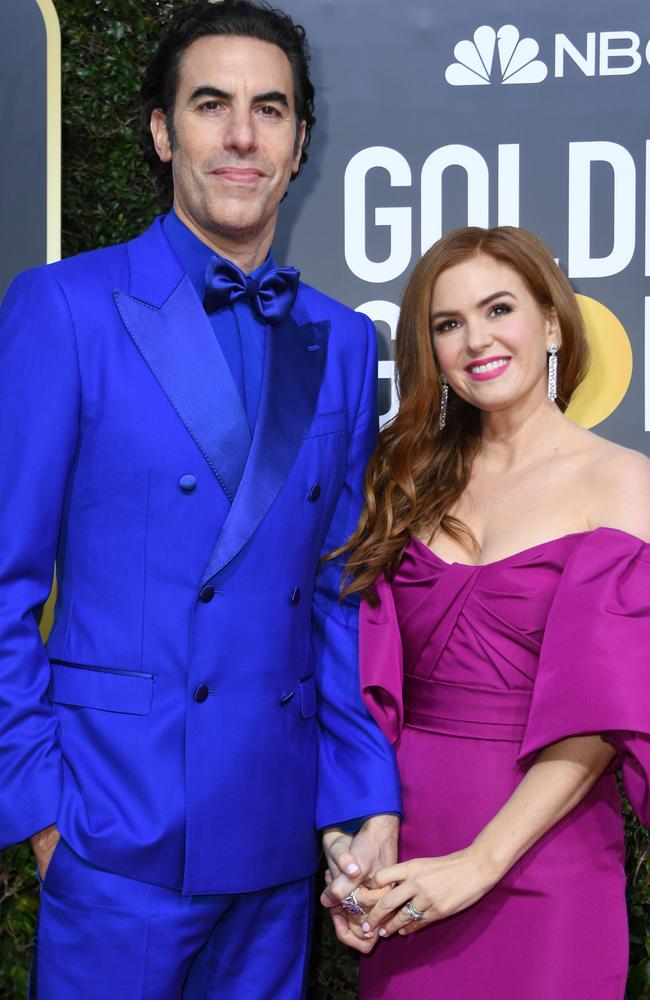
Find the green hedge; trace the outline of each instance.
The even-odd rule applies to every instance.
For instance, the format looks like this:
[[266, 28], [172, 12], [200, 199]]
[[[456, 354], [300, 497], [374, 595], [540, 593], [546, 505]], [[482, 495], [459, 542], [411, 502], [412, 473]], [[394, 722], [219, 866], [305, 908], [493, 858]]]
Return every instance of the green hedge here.
[[[151, 179], [143, 167], [135, 136], [137, 129], [137, 93], [140, 72], [159, 35], [161, 19], [180, 4], [176, 0], [55, 0], [61, 26], [63, 46], [63, 255], [69, 255], [94, 247], [126, 239], [141, 231], [159, 209]], [[37, 889], [29, 850], [23, 845], [4, 852], [0, 865], [0, 999], [15, 1000], [25, 996], [31, 942], [37, 907]], [[650, 862], [648, 833], [628, 817], [628, 870], [630, 877], [631, 967], [628, 1000], [647, 1000], [650, 996]], [[310, 996], [315, 1000], [352, 1000], [356, 995], [356, 962], [334, 940], [327, 919], [317, 919]]]

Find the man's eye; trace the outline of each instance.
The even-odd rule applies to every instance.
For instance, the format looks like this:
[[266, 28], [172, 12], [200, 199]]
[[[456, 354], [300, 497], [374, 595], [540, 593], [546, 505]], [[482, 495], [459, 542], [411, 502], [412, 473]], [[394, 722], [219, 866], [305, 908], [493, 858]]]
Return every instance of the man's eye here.
[[266, 106], [260, 106], [259, 110], [263, 117], [276, 117], [280, 115], [278, 109], [273, 106], [268, 105]]
[[203, 102], [199, 107], [203, 111], [215, 111], [221, 109], [223, 106], [221, 102], [215, 100]]

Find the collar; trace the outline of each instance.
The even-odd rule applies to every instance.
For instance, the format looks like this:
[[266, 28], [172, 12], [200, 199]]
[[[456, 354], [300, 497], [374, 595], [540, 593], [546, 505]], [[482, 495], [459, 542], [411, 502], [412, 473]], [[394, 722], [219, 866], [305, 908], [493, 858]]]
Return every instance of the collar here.
[[[205, 289], [205, 275], [208, 264], [221, 259], [219, 255], [196, 236], [179, 218], [172, 208], [163, 221], [163, 229], [172, 249], [193, 285], [201, 301], [203, 301]], [[265, 261], [249, 274], [258, 280], [276, 265], [270, 252]]]

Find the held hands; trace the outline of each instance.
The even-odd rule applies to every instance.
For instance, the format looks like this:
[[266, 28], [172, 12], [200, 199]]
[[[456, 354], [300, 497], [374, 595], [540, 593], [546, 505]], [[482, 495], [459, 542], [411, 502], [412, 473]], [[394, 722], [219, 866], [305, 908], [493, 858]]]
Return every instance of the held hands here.
[[365, 912], [370, 911], [387, 889], [375, 887], [372, 873], [394, 864], [397, 857], [399, 818], [393, 815], [380, 814], [368, 818], [354, 837], [335, 829], [326, 831], [323, 837], [323, 845], [328, 866], [327, 885], [321, 896], [321, 902], [330, 912], [337, 937], [341, 942], [364, 953], [371, 951], [376, 941], [375, 935], [368, 936], [361, 927], [366, 918], [365, 914], [345, 914], [340, 906], [342, 900], [356, 890], [356, 899]]
[[35, 834], [30, 838], [30, 842], [41, 880], [44, 880], [54, 851], [60, 839], [60, 835], [55, 825], [51, 825]]
[[463, 850], [439, 858], [421, 858], [384, 868], [375, 874], [373, 881], [382, 895], [362, 920], [362, 929], [371, 945], [379, 937], [385, 938], [397, 933], [406, 935], [466, 909], [483, 897], [497, 883], [504, 873], [492, 866], [477, 848], [471, 846]]

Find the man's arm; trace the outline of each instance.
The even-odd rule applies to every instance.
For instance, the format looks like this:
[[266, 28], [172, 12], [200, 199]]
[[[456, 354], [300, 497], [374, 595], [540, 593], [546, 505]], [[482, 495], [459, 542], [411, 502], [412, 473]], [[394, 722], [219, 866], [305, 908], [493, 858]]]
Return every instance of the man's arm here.
[[[18, 276], [7, 292], [0, 313], [0, 774], [0, 847], [47, 830], [57, 820], [61, 779], [61, 756], [57, 741], [57, 722], [47, 698], [51, 667], [39, 634], [37, 618], [49, 592], [66, 488], [77, 440], [80, 399], [78, 362], [70, 315], [64, 295], [48, 269], [41, 269]], [[37, 847], [49, 852], [52, 834], [38, 839]]]
[[[319, 692], [320, 750], [317, 820], [319, 828], [325, 828], [324, 845], [330, 870], [335, 878], [346, 867], [351, 878], [340, 877], [332, 891], [344, 895], [382, 864], [385, 857], [396, 857], [398, 820], [401, 804], [398, 776], [393, 751], [361, 701], [358, 662], [358, 599], [339, 600], [339, 588], [345, 558], [323, 563], [318, 576], [315, 597], [314, 625]], [[376, 440], [378, 422], [376, 405], [377, 387], [376, 334], [370, 321], [365, 318], [367, 349], [356, 414], [350, 438], [345, 481], [325, 539], [323, 554], [341, 545], [355, 529], [362, 504], [364, 472]], [[339, 825], [359, 817], [364, 818], [360, 829], [354, 838]]]

